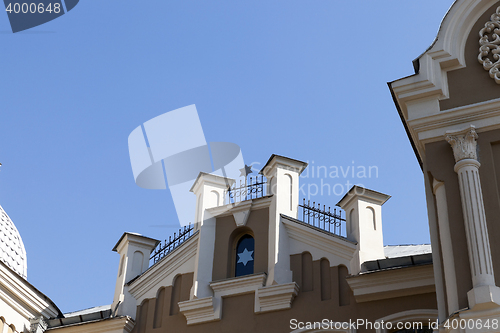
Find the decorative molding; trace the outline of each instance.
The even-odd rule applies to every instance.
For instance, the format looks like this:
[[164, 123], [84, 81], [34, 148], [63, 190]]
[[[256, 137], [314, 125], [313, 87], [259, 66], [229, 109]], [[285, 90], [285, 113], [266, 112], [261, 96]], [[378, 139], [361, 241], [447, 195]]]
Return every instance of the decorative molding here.
[[297, 295], [299, 290], [299, 286], [294, 282], [285, 284], [275, 285], [265, 287], [258, 289], [257, 295], [260, 306], [259, 312], [266, 312], [282, 310], [290, 309], [292, 303], [294, 299]]
[[102, 319], [94, 321], [88, 322], [79, 323], [71, 325], [61, 326], [53, 328], [49, 328], [46, 332], [58, 332], [60, 331], [66, 333], [86, 333], [90, 332], [95, 333], [107, 333], [111, 332], [115, 333], [130, 333], [135, 326], [135, 322], [130, 317], [126, 316], [121, 316], [123, 317], [118, 317]]
[[[494, 79], [497, 84], [500, 84], [500, 59], [499, 55], [500, 51], [500, 39], [499, 35], [500, 31], [500, 7], [497, 7], [496, 12], [491, 15], [490, 21], [486, 22], [484, 28], [481, 29], [479, 33], [480, 37], [479, 42], [480, 46], [479, 50], [478, 61], [482, 64], [484, 69], [489, 72], [490, 77]], [[493, 40], [489, 39], [490, 35]]]
[[31, 319], [30, 322], [30, 333], [44, 333], [46, 330], [48, 326], [48, 325], [44, 320], [43, 316], [39, 316], [41, 317]]
[[260, 308], [257, 295], [259, 288], [263, 287], [266, 281], [266, 273], [258, 273], [256, 274], [239, 277], [231, 278], [219, 281], [211, 282], [210, 285], [214, 292], [214, 297], [216, 301], [217, 305], [215, 309], [215, 315], [220, 319], [222, 315], [222, 306], [223, 298], [227, 296], [234, 296], [254, 293], [255, 297], [254, 306], [254, 312], [259, 312]]
[[210, 286], [213, 290], [216, 296], [216, 297], [223, 296], [233, 296], [253, 292], [254, 292], [265, 284], [266, 276], [265, 272], [252, 275], [239, 277], [218, 281], [210, 282]]
[[210, 282], [210, 286], [214, 292], [214, 296], [186, 301], [178, 303], [180, 308], [180, 312], [184, 314], [187, 320], [187, 324], [190, 325], [220, 320], [222, 316], [223, 301], [225, 297], [235, 296], [253, 293], [255, 297], [254, 304], [254, 313], [260, 313], [290, 309], [293, 301], [298, 292], [299, 288], [295, 282], [264, 287], [267, 277], [265, 273], [259, 273], [251, 275]]
[[451, 145], [453, 150], [455, 161], [458, 162], [464, 159], [470, 159], [477, 160], [477, 141], [478, 136], [473, 125], [470, 125], [470, 127], [463, 130], [457, 131], [450, 131], [446, 132], [446, 137], [447, 142]]
[[[454, 2], [443, 20], [437, 36], [432, 45], [420, 56], [413, 62], [418, 65], [415, 74], [403, 78], [389, 83], [394, 99], [403, 122], [407, 124], [408, 134], [415, 147], [417, 158], [425, 163], [425, 143], [443, 140], [442, 136], [446, 130], [459, 128], [465, 124], [470, 123], [472, 119], [478, 117], [469, 109], [461, 120], [454, 117], [459, 114], [455, 113], [448, 114], [448, 110], [442, 112], [438, 101], [449, 98], [448, 79], [447, 72], [465, 67], [465, 45], [474, 25], [487, 9], [496, 4], [497, 0], [462, 0]], [[500, 127], [500, 117], [497, 108], [492, 110], [490, 115], [480, 115], [480, 122], [473, 121], [475, 125], [483, 131]], [[422, 125], [430, 129], [417, 128]]]
[[[476, 128], [476, 132], [481, 132], [498, 129], [500, 128], [500, 99], [495, 99], [437, 112], [430, 115], [424, 115], [407, 120], [408, 125], [418, 149], [422, 154], [425, 150], [425, 144], [442, 140], [446, 131], [462, 129], [469, 124], [473, 123]], [[426, 109], [425, 102], [413, 111], [418, 112], [418, 109]]]
[[362, 302], [413, 295], [435, 292], [435, 285], [433, 267], [432, 265], [420, 265], [422, 266], [406, 267], [360, 274], [355, 276], [348, 277], [347, 281], [353, 292], [357, 302]]
[[28, 282], [17, 274], [17, 273], [9, 268], [2, 262], [0, 262], [0, 298], [4, 301], [15, 311], [27, 321], [34, 317], [41, 315], [47, 318], [50, 318], [59, 316], [60, 312], [53, 304], [51, 304], [47, 297], [41, 293]]
[[187, 325], [191, 325], [201, 323], [219, 320], [221, 318], [216, 316], [215, 311], [214, 297], [205, 297], [207, 298], [196, 299], [180, 302], [178, 303], [181, 313], [186, 317], [187, 321]]

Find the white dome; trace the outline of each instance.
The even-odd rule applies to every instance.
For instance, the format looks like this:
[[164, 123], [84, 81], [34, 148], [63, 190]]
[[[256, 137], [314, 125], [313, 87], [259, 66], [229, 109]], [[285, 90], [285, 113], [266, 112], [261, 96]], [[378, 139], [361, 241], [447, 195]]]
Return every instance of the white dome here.
[[27, 261], [25, 248], [20, 235], [16, 227], [2, 207], [0, 205], [0, 260], [19, 275], [25, 279], [27, 278]]

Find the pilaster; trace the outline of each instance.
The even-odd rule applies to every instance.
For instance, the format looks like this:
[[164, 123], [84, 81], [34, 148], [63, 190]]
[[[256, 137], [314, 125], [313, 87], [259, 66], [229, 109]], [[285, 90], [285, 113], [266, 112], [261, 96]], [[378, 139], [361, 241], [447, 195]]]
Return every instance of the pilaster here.
[[456, 273], [455, 269], [454, 258], [448, 214], [448, 209], [446, 195], [445, 183], [434, 179], [432, 186], [436, 201], [437, 217], [439, 228], [439, 234], [443, 260], [442, 260], [444, 271], [444, 277], [446, 284], [446, 290], [448, 309], [447, 316], [459, 310], [458, 294], [457, 289]]

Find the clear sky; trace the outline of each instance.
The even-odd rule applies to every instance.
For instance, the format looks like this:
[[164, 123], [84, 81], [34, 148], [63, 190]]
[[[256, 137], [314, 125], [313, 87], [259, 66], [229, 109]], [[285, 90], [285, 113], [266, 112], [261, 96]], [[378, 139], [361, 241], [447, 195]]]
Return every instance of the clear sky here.
[[[241, 147], [245, 161], [259, 169], [273, 153], [283, 155], [328, 168], [376, 167], [378, 173], [365, 178], [350, 175], [335, 177], [302, 177], [301, 182], [312, 189], [325, 183], [338, 192], [348, 190], [346, 182], [355, 183], [393, 196], [383, 207], [384, 244], [388, 245], [429, 243], [422, 173], [412, 150], [386, 83], [413, 74], [412, 61], [431, 45], [452, 0], [350, 0], [156, 1], [82, 0], [72, 11], [48, 23], [24, 32], [12, 34], [6, 13], [0, 15], [0, 163], [0, 202], [20, 231], [27, 251], [29, 281], [49, 297], [65, 312], [112, 303], [119, 256], [111, 250], [124, 231], [136, 232], [158, 239], [168, 238], [175, 230], [167, 225], [178, 222], [169, 190], [146, 190], [135, 185], [128, 154], [127, 139], [133, 129], [155, 116], [191, 104], [196, 104], [207, 141], [234, 142]], [[325, 193], [310, 198], [333, 207], [343, 194]]]

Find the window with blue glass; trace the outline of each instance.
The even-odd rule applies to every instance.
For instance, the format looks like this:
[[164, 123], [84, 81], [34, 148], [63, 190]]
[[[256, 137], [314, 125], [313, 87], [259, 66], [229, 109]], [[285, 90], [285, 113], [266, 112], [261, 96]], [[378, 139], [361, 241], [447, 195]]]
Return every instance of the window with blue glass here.
[[254, 238], [250, 235], [246, 234], [239, 239], [237, 243], [236, 250], [235, 278], [236, 277], [255, 273], [254, 272]]

